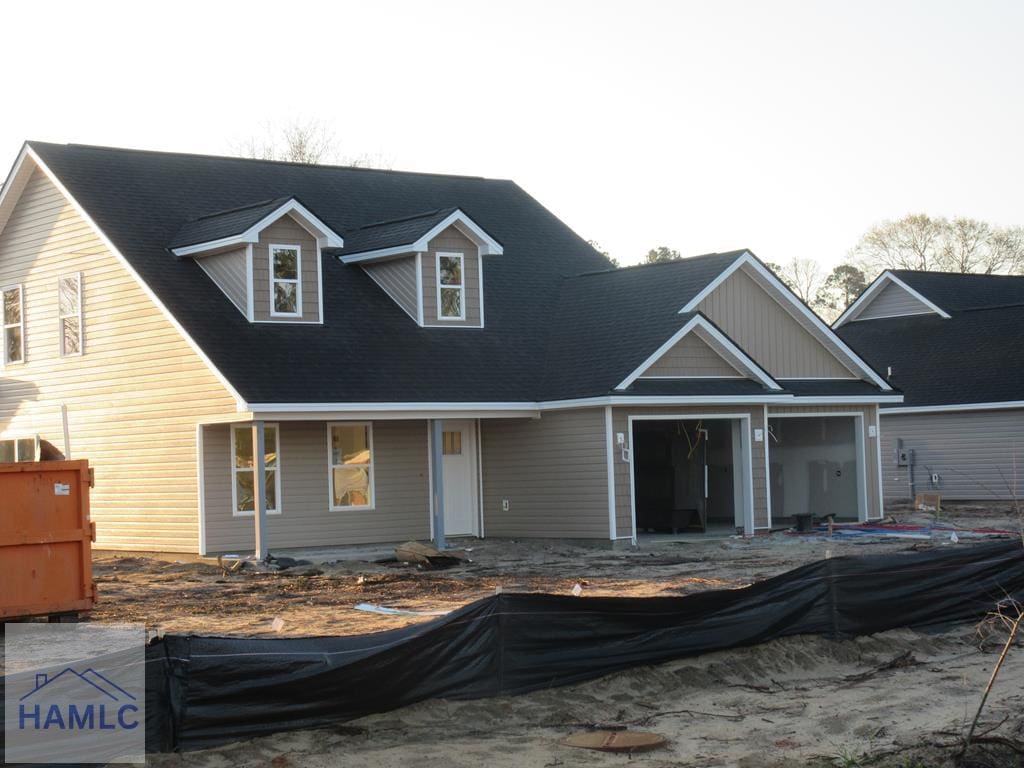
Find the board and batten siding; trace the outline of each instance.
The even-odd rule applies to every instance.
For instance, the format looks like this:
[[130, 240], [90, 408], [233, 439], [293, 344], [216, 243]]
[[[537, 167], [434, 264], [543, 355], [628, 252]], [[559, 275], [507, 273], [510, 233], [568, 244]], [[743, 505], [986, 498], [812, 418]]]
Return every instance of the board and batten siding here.
[[[285, 215], [264, 229], [259, 236], [259, 242], [253, 246], [253, 300], [254, 320], [259, 321], [286, 322], [319, 322], [320, 260], [316, 239], [289, 215]], [[302, 315], [298, 318], [271, 316], [270, 275], [270, 245], [299, 245], [301, 249], [301, 269]]]
[[[485, 535], [489, 537], [526, 537], [592, 539], [608, 539], [610, 535], [607, 487], [607, 469], [604, 412], [601, 408], [559, 411], [547, 411], [538, 419], [496, 419], [481, 421]], [[502, 499], [509, 499], [509, 511], [502, 510]]]
[[243, 247], [221, 253], [195, 258], [198, 264], [240, 311], [247, 316], [248, 287], [247, 268], [247, 248]]
[[[0, 439], [39, 435], [63, 450], [60, 405], [67, 407], [72, 457], [88, 459], [95, 472], [96, 486], [91, 492], [91, 514], [97, 529], [96, 548], [190, 552], [198, 551], [196, 423], [237, 410], [235, 400], [130, 274], [43, 173], [33, 172], [0, 237], [0, 285], [24, 284], [26, 362], [0, 369]], [[84, 328], [84, 355], [62, 358], [59, 353], [57, 283], [59, 275], [82, 273]], [[197, 267], [195, 279], [205, 279]]]
[[735, 271], [702, 301], [697, 307], [774, 378], [857, 378], [829, 349], [835, 345], [803, 318], [799, 318], [771, 295], [772, 288], [761, 284], [762, 278], [753, 276], [741, 267]]
[[380, 262], [362, 265], [365, 271], [398, 305], [414, 319], [418, 317], [416, 264], [415, 256], [408, 256]]
[[[763, 407], [721, 406], [709, 405], [705, 406], [666, 406], [662, 407], [618, 406], [613, 408], [612, 420], [613, 434], [622, 433], [626, 436], [626, 445], [631, 448], [633, 437], [629, 428], [629, 416], [663, 416], [667, 420], [676, 417], [683, 419], [697, 419], [711, 415], [723, 418], [735, 418], [750, 416], [750, 431], [764, 428]], [[632, 487], [633, 480], [628, 459], [623, 459], [621, 451], [616, 447], [614, 454], [615, 503], [618, 537], [633, 536]], [[767, 492], [764, 453], [764, 442], [755, 442], [751, 433], [752, 472], [754, 524], [756, 530], [768, 527]]]
[[[270, 548], [325, 546], [430, 539], [430, 529], [427, 422], [420, 420], [386, 420], [373, 422], [373, 465], [375, 496], [375, 509], [330, 511], [328, 428], [326, 422], [281, 422], [279, 468], [281, 476], [280, 514], [267, 515], [267, 543]], [[204, 426], [204, 478], [207, 551], [212, 553], [253, 549], [253, 515], [233, 516], [230, 425]]]
[[[870, 436], [870, 428], [876, 424], [878, 405], [796, 406], [769, 406], [769, 420], [774, 416], [786, 414], [791, 415], [816, 414], [820, 415], [837, 414], [859, 414], [862, 418], [862, 437], [866, 462], [865, 466], [867, 519], [879, 519], [884, 515], [879, 499], [879, 451], [884, 449], [882, 440]], [[772, 445], [768, 445], [769, 459]], [[884, 433], [885, 426], [883, 422], [882, 428]], [[856, 460], [861, 461], [859, 455]]]
[[[480, 284], [481, 261], [477, 245], [464, 235], [453, 225], [444, 230], [429, 243], [429, 250], [421, 256], [422, 269], [423, 307], [424, 325], [438, 327], [457, 326], [468, 327], [479, 327], [483, 324]], [[465, 320], [442, 320], [438, 318], [439, 311], [437, 294], [438, 290], [437, 257], [438, 252], [453, 253], [460, 253], [464, 255]]]
[[924, 314], [935, 314], [933, 310], [895, 283], [890, 282], [865, 306], [864, 306], [853, 320], [864, 320], [889, 317], [917, 315]]
[[[881, 409], [883, 482], [886, 500], [906, 500], [911, 498], [909, 467], [897, 465], [896, 448], [898, 439], [902, 439], [904, 448], [915, 452], [914, 480], [916, 492], [938, 491], [945, 500], [1012, 500], [1015, 491], [1019, 497], [1024, 486], [1024, 409], [897, 415]], [[935, 487], [930, 480], [931, 473], [939, 474], [939, 483]]]
[[644, 378], [663, 377], [743, 377], [741, 373], [722, 357], [695, 333], [691, 332], [681, 339], [640, 376]]

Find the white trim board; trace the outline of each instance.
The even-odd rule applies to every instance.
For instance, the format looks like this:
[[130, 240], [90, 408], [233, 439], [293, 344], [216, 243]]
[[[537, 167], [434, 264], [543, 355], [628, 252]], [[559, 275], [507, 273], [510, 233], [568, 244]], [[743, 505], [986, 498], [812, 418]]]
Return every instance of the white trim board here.
[[[715, 342], [719, 344], [731, 355], [735, 357], [737, 362], [747, 370], [748, 374], [770, 390], [782, 390], [781, 386], [737, 345], [702, 315], [697, 314], [686, 323], [616, 387], [617, 390], [623, 390], [627, 388], [647, 370], [666, 354], [682, 339], [696, 329], [708, 334]], [[725, 360], [731, 364], [733, 361]]]
[[319, 247], [342, 248], [344, 243], [343, 238], [335, 232], [294, 198], [291, 198], [273, 211], [239, 234], [210, 241], [170, 249], [173, 254], [180, 257], [196, 255], [208, 251], [238, 245], [259, 243], [259, 233], [284, 215], [291, 215], [295, 220], [315, 237]]
[[450, 226], [454, 225], [469, 239], [477, 245], [480, 256], [491, 255], [502, 255], [503, 247], [481, 227], [474, 222], [461, 209], [456, 209], [444, 219], [411, 243], [341, 256], [341, 261], [347, 264], [378, 260], [415, 252], [428, 252], [429, 242]]
[[996, 402], [916, 406], [878, 409], [881, 414], [902, 415], [935, 413], [983, 411], [992, 410], [1008, 410], [1024, 408], [1024, 400]]
[[700, 303], [740, 268], [747, 266], [753, 270], [773, 287], [786, 302], [817, 329], [828, 337], [831, 341], [847, 358], [849, 362], [883, 390], [889, 390], [893, 388], [863, 360], [823, 321], [801, 301], [753, 255], [746, 251], [679, 310], [680, 314], [696, 311]]
[[[847, 308], [833, 324], [833, 329], [838, 328], [845, 323], [855, 320], [888, 283], [893, 284], [900, 288], [944, 319], [952, 317], [937, 305], [922, 294], [911, 287], [904, 281], [895, 276], [890, 270], [886, 270], [874, 280], [870, 286]], [[928, 314], [930, 313], [919, 311], [911, 313], [889, 316], [894, 317]]]

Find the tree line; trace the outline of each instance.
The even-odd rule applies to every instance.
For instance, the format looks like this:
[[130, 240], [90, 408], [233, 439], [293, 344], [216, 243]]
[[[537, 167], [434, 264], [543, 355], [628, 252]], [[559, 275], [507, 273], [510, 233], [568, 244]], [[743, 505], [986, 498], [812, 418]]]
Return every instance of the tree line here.
[[[770, 262], [766, 265], [805, 302], [827, 320], [832, 321], [885, 269], [901, 269], [963, 273], [1002, 274], [1024, 274], [1024, 227], [1005, 227], [969, 217], [944, 218], [920, 214], [910, 214], [896, 220], [884, 221], [868, 230], [850, 250], [843, 261], [829, 271], [814, 259], [794, 258], [783, 264]], [[648, 251], [641, 262], [647, 264], [683, 259], [679, 252], [666, 246], [659, 246]], [[589, 243], [618, 266], [618, 262], [594, 242]]]

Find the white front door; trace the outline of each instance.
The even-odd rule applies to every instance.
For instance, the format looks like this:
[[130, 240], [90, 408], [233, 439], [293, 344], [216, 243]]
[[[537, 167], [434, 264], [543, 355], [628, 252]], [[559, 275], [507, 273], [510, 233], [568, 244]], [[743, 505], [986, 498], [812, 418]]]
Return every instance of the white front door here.
[[478, 516], [476, 425], [474, 420], [444, 420], [442, 441], [444, 497], [444, 527], [446, 536], [479, 535]]

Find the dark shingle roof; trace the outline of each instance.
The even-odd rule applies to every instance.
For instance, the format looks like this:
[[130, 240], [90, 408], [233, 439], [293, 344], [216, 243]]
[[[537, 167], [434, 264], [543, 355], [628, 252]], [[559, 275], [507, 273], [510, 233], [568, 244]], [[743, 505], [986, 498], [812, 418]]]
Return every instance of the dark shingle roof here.
[[679, 314], [679, 310], [746, 251], [735, 251], [694, 257], [677, 261], [584, 274], [565, 280], [559, 293], [546, 353], [546, 373], [541, 391], [542, 399], [559, 399], [575, 396], [594, 396], [607, 394], [692, 318], [693, 314]]
[[760, 396], [781, 394], [763, 386], [756, 381], [734, 378], [682, 379], [641, 379], [635, 381], [624, 394], [628, 395], [647, 396], [663, 395], [668, 396], [701, 396], [705, 395], [724, 396]]
[[989, 309], [953, 310], [949, 319], [928, 315], [849, 322], [837, 329], [843, 340], [877, 369], [884, 372], [891, 366], [890, 382], [904, 393], [905, 403], [891, 407], [964, 404], [1024, 400], [1024, 305]]
[[239, 235], [286, 203], [290, 198], [284, 197], [205, 215], [184, 223], [168, 245], [168, 248], [177, 248]]
[[451, 207], [388, 221], [375, 223], [344, 232], [344, 248], [342, 252], [345, 256], [369, 251], [407, 245], [413, 243], [457, 209]]
[[1024, 304], [1024, 276], [947, 273], [904, 270], [890, 270], [894, 275], [947, 312], [981, 308]]

